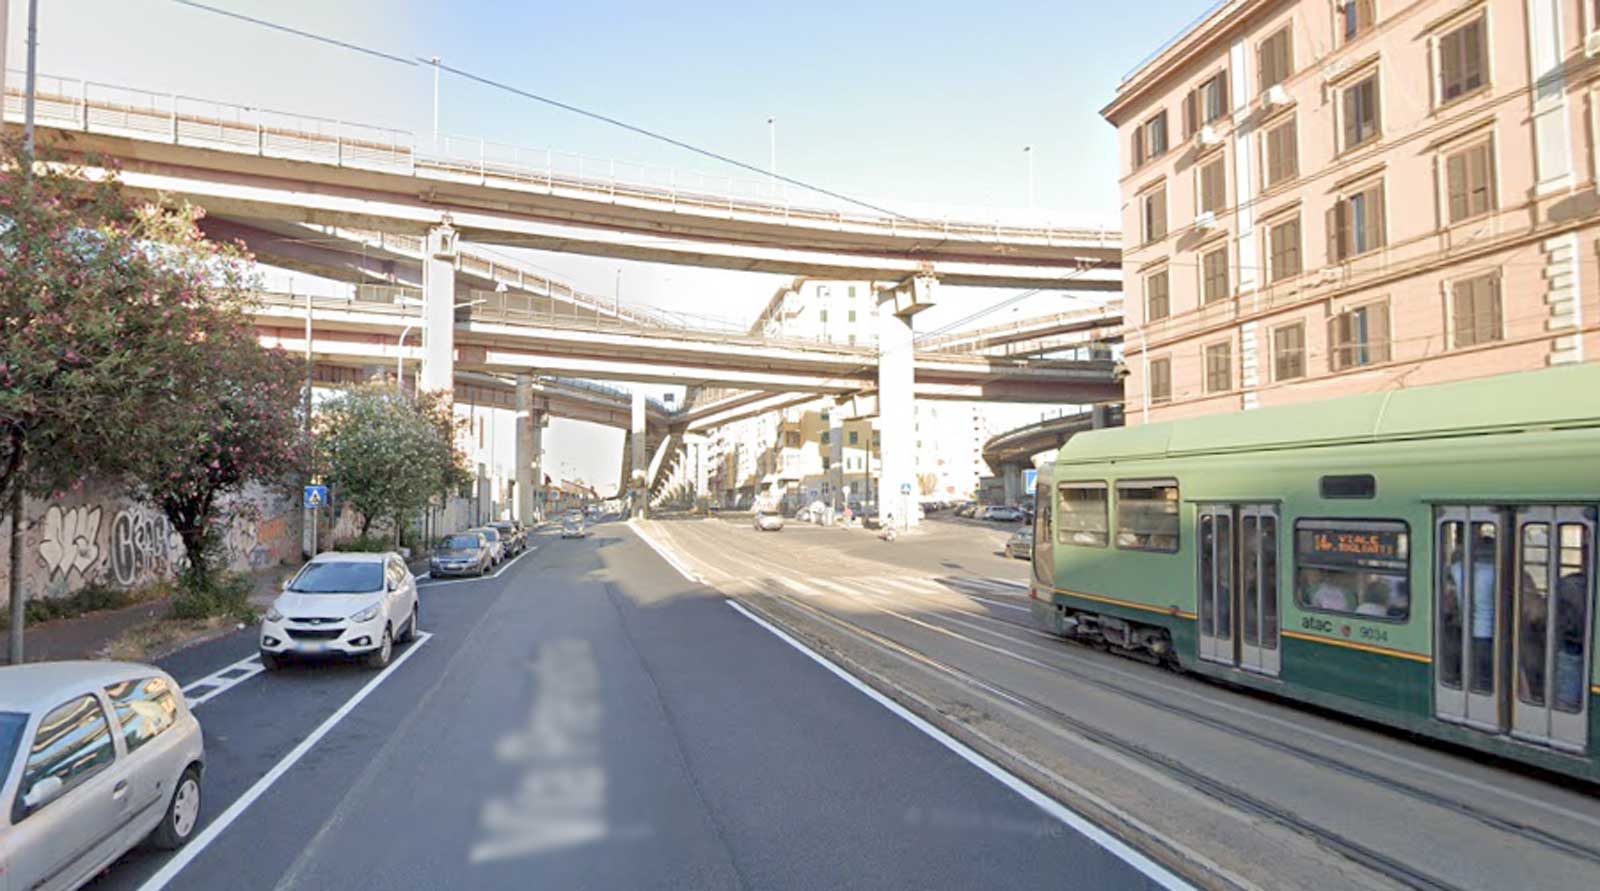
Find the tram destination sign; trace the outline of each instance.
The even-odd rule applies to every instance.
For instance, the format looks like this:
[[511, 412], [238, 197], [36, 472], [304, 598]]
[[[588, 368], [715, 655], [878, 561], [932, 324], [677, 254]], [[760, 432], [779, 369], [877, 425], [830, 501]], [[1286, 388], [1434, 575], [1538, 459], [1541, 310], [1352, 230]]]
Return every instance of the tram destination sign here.
[[1298, 538], [1298, 556], [1301, 562], [1315, 564], [1331, 568], [1354, 568], [1404, 570], [1408, 564], [1408, 546], [1407, 533], [1401, 528], [1376, 528], [1372, 526], [1333, 527], [1320, 525], [1315, 528], [1300, 528]]

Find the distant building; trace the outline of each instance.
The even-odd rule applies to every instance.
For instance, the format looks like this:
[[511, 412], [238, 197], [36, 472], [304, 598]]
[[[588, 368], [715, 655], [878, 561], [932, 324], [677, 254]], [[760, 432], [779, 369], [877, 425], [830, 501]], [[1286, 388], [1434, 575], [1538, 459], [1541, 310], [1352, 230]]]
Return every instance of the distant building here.
[[751, 327], [750, 333], [770, 338], [808, 340], [851, 346], [875, 346], [877, 341], [876, 304], [870, 281], [826, 281], [798, 278], [778, 289]]
[[1440, 382], [1591, 359], [1600, 354], [1597, 188], [1600, 24], [1594, 2], [1311, 0], [1268, 2], [1235, 1], [1221, 5], [1127, 77], [1102, 113], [1118, 130], [1127, 287], [1127, 419], [1130, 424]]

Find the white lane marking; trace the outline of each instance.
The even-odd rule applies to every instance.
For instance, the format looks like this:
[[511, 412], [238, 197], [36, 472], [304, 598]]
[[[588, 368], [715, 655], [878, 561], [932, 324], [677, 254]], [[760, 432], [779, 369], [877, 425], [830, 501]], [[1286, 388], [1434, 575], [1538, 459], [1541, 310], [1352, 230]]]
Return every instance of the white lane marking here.
[[630, 520], [628, 524], [635, 534], [651, 548], [676, 571], [687, 580], [693, 583], [703, 585], [707, 584], [704, 580], [690, 569], [674, 554], [662, 545], [656, 542], [653, 537], [640, 528], [635, 520]]
[[139, 891], [160, 891], [232, 824], [251, 805], [416, 652], [434, 635], [424, 632], [386, 668], [370, 680], [343, 705], [307, 736], [182, 849], [140, 886]]
[[946, 584], [934, 579], [911, 579], [900, 577], [887, 577], [878, 579], [857, 579], [861, 583], [871, 586], [874, 581], [881, 585], [888, 585], [917, 595], [926, 596], [939, 594], [952, 595], [993, 606], [1025, 612], [1030, 612], [1028, 607], [1007, 603], [964, 590], [954, 583]]
[[[264, 669], [257, 653], [223, 668], [205, 677], [185, 685], [181, 690], [185, 695], [188, 706], [192, 709], [213, 699], [240, 683], [261, 673]], [[233, 677], [224, 677], [232, 672]], [[196, 695], [193, 691], [202, 691]]]
[[997, 764], [877, 691], [844, 669], [733, 600], [726, 600], [729, 606], [803, 654], [871, 699], [1048, 814], [1124, 862], [1161, 887], [1174, 890], [1195, 891], [1193, 886], [1148, 857], [1006, 770]]
[[505, 563], [492, 574], [480, 577], [445, 579], [432, 579], [431, 574], [427, 577], [430, 582], [426, 587], [430, 588], [454, 584], [477, 582], [494, 579], [511, 568], [511, 566], [526, 556], [538, 550], [538, 546], [531, 546]]

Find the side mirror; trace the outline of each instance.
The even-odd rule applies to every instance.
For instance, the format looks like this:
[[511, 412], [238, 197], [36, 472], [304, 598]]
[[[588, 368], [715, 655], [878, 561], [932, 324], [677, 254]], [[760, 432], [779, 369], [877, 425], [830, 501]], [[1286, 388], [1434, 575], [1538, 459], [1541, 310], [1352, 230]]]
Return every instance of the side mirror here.
[[393, 592], [398, 590], [399, 586], [393, 579], [388, 579], [386, 582], [386, 592]]
[[23, 804], [29, 811], [33, 811], [54, 800], [60, 795], [63, 789], [63, 782], [60, 777], [51, 775], [42, 778], [33, 784], [23, 798]]

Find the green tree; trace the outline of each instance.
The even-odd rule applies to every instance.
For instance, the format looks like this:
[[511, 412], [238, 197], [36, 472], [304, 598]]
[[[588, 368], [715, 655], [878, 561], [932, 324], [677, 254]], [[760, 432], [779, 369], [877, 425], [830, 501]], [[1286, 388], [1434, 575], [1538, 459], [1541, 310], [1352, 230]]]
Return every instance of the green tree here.
[[338, 499], [348, 503], [361, 515], [360, 535], [366, 537], [373, 522], [381, 517], [395, 520], [397, 530], [404, 517], [427, 506], [432, 498], [459, 486], [470, 477], [465, 458], [457, 446], [457, 426], [446, 399], [433, 393], [413, 397], [384, 384], [350, 389], [320, 404], [316, 414], [316, 447], [318, 464]]
[[[91, 178], [41, 151], [38, 157], [51, 165], [26, 162], [16, 142], [0, 143], [0, 499], [19, 517], [23, 491], [40, 494], [61, 491], [92, 474], [119, 475], [128, 469], [131, 457], [125, 434], [151, 415], [172, 370], [171, 354], [180, 349], [184, 318], [206, 309], [207, 292], [188, 276], [174, 275], [169, 260], [185, 249], [194, 227], [186, 216], [151, 211], [129, 197], [114, 177]], [[20, 620], [20, 538], [13, 538], [11, 576], [13, 617]], [[20, 623], [13, 624], [13, 657], [20, 656]]]

